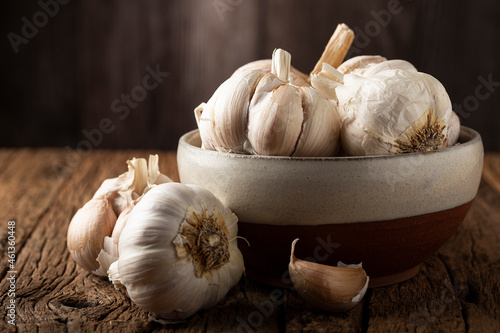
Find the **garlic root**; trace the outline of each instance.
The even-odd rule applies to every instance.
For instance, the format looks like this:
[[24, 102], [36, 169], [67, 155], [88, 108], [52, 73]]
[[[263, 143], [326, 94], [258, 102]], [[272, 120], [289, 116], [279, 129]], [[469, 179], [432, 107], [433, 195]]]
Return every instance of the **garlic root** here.
[[314, 307], [327, 311], [345, 311], [349, 310], [359, 303], [365, 294], [369, 283], [369, 278], [361, 265], [346, 265], [340, 262], [337, 267], [324, 265], [297, 259], [294, 254], [296, 242], [300, 239], [295, 239], [292, 243], [289, 267], [289, 271], [292, 282], [298, 293], [302, 298]]

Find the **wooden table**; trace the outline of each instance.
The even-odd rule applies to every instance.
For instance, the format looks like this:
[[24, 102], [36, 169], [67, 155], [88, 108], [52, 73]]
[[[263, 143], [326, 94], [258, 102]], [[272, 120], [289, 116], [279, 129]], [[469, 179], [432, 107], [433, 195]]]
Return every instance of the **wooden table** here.
[[[66, 234], [69, 221], [76, 211], [91, 197], [102, 181], [126, 171], [125, 161], [132, 157], [147, 157], [150, 151], [93, 151], [85, 156], [62, 149], [1, 149], [0, 154], [0, 243], [1, 255], [0, 332], [38, 332], [113, 331], [136, 332], [204, 331], [217, 332], [238, 330], [244, 332], [260, 331], [389, 332], [453, 331], [488, 332], [500, 330], [500, 154], [486, 154], [482, 181], [476, 198], [464, 222], [456, 233], [440, 250], [421, 265], [421, 272], [411, 280], [395, 285], [369, 290], [361, 303], [348, 313], [330, 314], [309, 308], [293, 291], [279, 289], [261, 284], [244, 277], [222, 302], [212, 309], [198, 313], [185, 323], [172, 326], [164, 326], [148, 320], [148, 314], [133, 304], [124, 292], [117, 290], [106, 279], [92, 275], [77, 267], [66, 248]], [[175, 152], [153, 152], [160, 155], [160, 171], [178, 181]], [[15, 221], [15, 281], [6, 279], [12, 275], [7, 259], [8, 251], [9, 221]], [[10, 326], [7, 307], [11, 302], [9, 281], [15, 282], [15, 326]], [[277, 294], [284, 295], [279, 298], [270, 297]]]

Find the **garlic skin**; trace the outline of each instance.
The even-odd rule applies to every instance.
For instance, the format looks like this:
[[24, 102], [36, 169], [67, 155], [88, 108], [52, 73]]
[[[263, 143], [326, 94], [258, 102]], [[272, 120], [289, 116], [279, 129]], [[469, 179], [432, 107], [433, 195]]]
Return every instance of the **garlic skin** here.
[[349, 310], [359, 303], [364, 296], [368, 287], [369, 282], [369, 278], [361, 267], [361, 264], [357, 265], [346, 265], [340, 262], [337, 267], [324, 265], [297, 259], [294, 254], [296, 242], [300, 239], [295, 239], [292, 244], [290, 261], [289, 266], [289, 271], [292, 282], [298, 294], [306, 301], [313, 306], [322, 310], [334, 312], [340, 312]]
[[311, 75], [311, 83], [312, 87], [316, 89], [323, 96], [328, 99], [332, 101], [337, 101], [337, 97], [336, 95], [335, 88], [343, 84], [344, 75], [332, 66], [326, 63], [323, 63], [321, 71], [317, 73]]
[[223, 152], [281, 156], [330, 156], [339, 150], [340, 122], [336, 110], [337, 104], [329, 101], [308, 85], [299, 86], [292, 84], [291, 54], [281, 49], [275, 49], [271, 63], [271, 72], [267, 73], [260, 69], [262, 63], [248, 65], [241, 68], [220, 86], [207, 103], [203, 103], [194, 110], [202, 141], [202, 148]]
[[364, 55], [360, 56], [356, 56], [345, 61], [337, 67], [338, 71], [343, 74], [347, 74], [351, 73], [361, 75], [363, 76], [364, 72], [372, 66], [376, 64], [381, 63], [387, 61], [387, 58], [377, 55]]
[[158, 161], [158, 155], [150, 155], [148, 164], [144, 158], [133, 158], [127, 161], [128, 171], [115, 178], [105, 180], [93, 196], [94, 199], [101, 198], [105, 196], [112, 202], [113, 208], [117, 216], [134, 200], [135, 200], [145, 193], [151, 185], [173, 181], [159, 172]]
[[459, 119], [454, 114], [448, 94], [440, 82], [428, 74], [397, 69], [387, 69], [366, 78], [355, 74], [344, 74], [344, 84], [335, 88], [339, 104], [339, 115], [343, 124], [341, 135], [341, 139], [344, 150], [350, 155], [374, 155], [428, 151], [443, 148], [455, 144], [458, 137], [457, 130], [460, 126], [455, 122]]
[[[122, 213], [133, 208], [133, 202], [139, 200], [144, 193], [157, 184], [172, 181], [158, 170], [158, 155], [151, 155], [149, 159], [149, 165], [144, 158], [137, 158], [127, 161], [128, 171], [115, 178], [105, 180], [96, 192], [91, 200], [78, 210], [69, 225], [67, 236], [67, 247], [76, 263], [86, 270], [101, 276], [107, 276], [107, 270], [112, 261], [116, 259], [117, 252], [113, 248], [117, 245], [111, 245], [117, 242], [118, 237], [114, 236], [114, 241], [105, 240], [121, 229], [122, 221], [127, 216]], [[115, 231], [116, 222], [120, 227]], [[100, 256], [100, 261], [96, 260]], [[106, 252], [101, 255], [102, 251]]]
[[211, 193], [200, 186], [175, 183], [169, 183], [156, 186], [146, 193], [130, 214], [126, 225], [122, 231], [118, 245], [119, 259], [112, 264], [108, 272], [113, 283], [124, 285], [132, 301], [145, 310], [152, 312], [162, 318], [173, 321], [181, 320], [190, 316], [199, 310], [213, 306], [223, 298], [229, 290], [239, 281], [244, 269], [243, 258], [237, 246], [237, 217]]

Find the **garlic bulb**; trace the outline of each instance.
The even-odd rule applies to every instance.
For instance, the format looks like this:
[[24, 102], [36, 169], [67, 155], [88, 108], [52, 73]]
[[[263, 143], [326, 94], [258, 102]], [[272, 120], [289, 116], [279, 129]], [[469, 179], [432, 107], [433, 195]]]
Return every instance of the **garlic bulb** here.
[[146, 193], [130, 214], [126, 225], [122, 231], [118, 245], [119, 259], [111, 265], [108, 274], [113, 283], [125, 286], [130, 297], [138, 306], [164, 319], [176, 321], [189, 317], [200, 309], [207, 308], [219, 302], [239, 280], [244, 270], [243, 259], [237, 247], [237, 217], [212, 194], [200, 186], [175, 183], [168, 183], [156, 186]]
[[294, 254], [296, 244], [299, 239], [295, 239], [292, 244], [291, 254], [289, 266], [289, 271], [292, 282], [298, 294], [305, 300], [313, 306], [326, 311], [345, 311], [349, 310], [359, 303], [364, 296], [368, 287], [369, 279], [365, 271], [361, 268], [361, 264], [357, 265], [346, 265], [340, 262], [337, 267], [324, 265], [297, 259]]
[[137, 200], [155, 184], [172, 181], [158, 171], [158, 155], [150, 155], [149, 167], [145, 159], [137, 158], [127, 161], [128, 171], [116, 178], [105, 180], [90, 201], [77, 211], [70, 223], [67, 236], [67, 246], [71, 255], [79, 266], [98, 275], [107, 275], [106, 268], [100, 267], [100, 263], [96, 260], [104, 246], [105, 238], [111, 236], [116, 222], [120, 220], [121, 214], [133, 201]]
[[344, 74], [344, 84], [335, 88], [339, 104], [339, 114], [343, 125], [341, 134], [342, 146], [349, 155], [375, 155], [393, 153], [401, 153], [427, 151], [446, 147], [457, 143], [459, 126], [458, 120], [451, 108], [451, 102], [445, 89], [439, 81], [427, 74], [418, 72], [396, 69], [387, 69], [364, 78], [355, 74]]
[[289, 82], [290, 70], [290, 54], [278, 48], [273, 54], [273, 70], [262, 78], [256, 88], [249, 109], [248, 139], [255, 153], [262, 155], [297, 156], [330, 156], [337, 151], [340, 128], [340, 124], [335, 106], [319, 94], [316, 90], [309, 87], [297, 87]]
[[297, 86], [290, 83], [291, 67], [289, 53], [278, 48], [273, 54], [271, 73], [266, 74], [260, 69], [243, 70], [235, 74], [221, 85], [207, 103], [203, 103], [195, 110], [203, 148], [225, 152], [243, 152], [264, 155], [291, 156], [330, 156], [337, 151], [340, 131], [340, 123], [336, 110], [336, 103], [331, 103], [315, 90], [307, 86]]

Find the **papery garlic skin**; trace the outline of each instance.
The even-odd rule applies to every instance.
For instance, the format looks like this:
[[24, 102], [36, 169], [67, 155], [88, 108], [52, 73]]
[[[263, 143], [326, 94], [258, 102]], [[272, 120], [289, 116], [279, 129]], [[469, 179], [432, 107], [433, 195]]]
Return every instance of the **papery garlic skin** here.
[[340, 65], [337, 68], [338, 71], [343, 74], [349, 74], [351, 73], [361, 75], [363, 76], [364, 72], [372, 66], [382, 62], [388, 61], [386, 58], [378, 55], [363, 55], [361, 56], [357, 56], [349, 59], [345, 61]]
[[189, 317], [200, 309], [207, 308], [219, 302], [239, 280], [244, 270], [243, 258], [237, 247], [237, 217], [210, 192], [199, 186], [169, 183], [156, 186], [147, 193], [130, 213], [126, 226], [123, 228], [118, 246], [119, 258], [109, 269], [109, 277], [116, 283], [121, 283], [126, 289], [132, 301], [145, 310], [150, 311], [164, 318], [176, 320]]
[[148, 164], [144, 158], [133, 158], [127, 161], [128, 171], [115, 178], [105, 180], [93, 196], [94, 199], [106, 196], [112, 203], [116, 215], [118, 216], [132, 201], [137, 199], [147, 191], [151, 185], [160, 184], [173, 181], [159, 172], [158, 165], [158, 155], [150, 155]]
[[346, 265], [341, 262], [339, 262], [337, 267], [324, 265], [297, 259], [294, 254], [296, 244], [299, 239], [294, 239], [292, 246], [289, 268], [290, 277], [295, 288], [298, 294], [311, 305], [322, 310], [336, 312], [349, 310], [359, 303], [365, 294], [369, 283], [369, 278], [360, 265]]
[[344, 85], [337, 87], [336, 92], [339, 103], [339, 116], [343, 123], [341, 137], [343, 148], [350, 155], [373, 155], [427, 151], [442, 148], [455, 144], [457, 138], [455, 118], [451, 106], [451, 102], [446, 91], [440, 82], [428, 74], [411, 71], [388, 69], [368, 77], [363, 77], [353, 74], [344, 74]]

